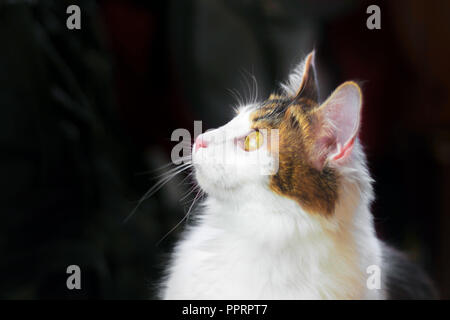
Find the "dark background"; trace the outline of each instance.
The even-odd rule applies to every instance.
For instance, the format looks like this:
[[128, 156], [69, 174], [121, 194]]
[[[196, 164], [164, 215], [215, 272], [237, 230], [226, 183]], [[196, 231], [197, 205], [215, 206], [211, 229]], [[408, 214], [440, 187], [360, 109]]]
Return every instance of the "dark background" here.
[[[203, 130], [223, 124], [232, 117], [232, 107], [236, 102], [231, 91], [236, 90], [244, 96], [251, 95], [254, 74], [258, 82], [259, 97], [263, 99], [287, 77], [289, 70], [315, 47], [323, 100], [341, 82], [352, 79], [363, 82], [364, 108], [361, 138], [365, 146], [375, 183], [376, 200], [372, 206], [380, 238], [404, 250], [427, 270], [436, 283], [442, 298], [450, 298], [450, 76], [450, 2], [442, 1], [222, 0], [162, 1], [64, 1], [0, 0], [0, 299], [66, 298], [151, 298], [168, 252], [179, 230], [157, 245], [158, 241], [182, 218], [190, 203], [189, 198], [179, 201], [191, 185], [182, 182], [181, 175], [154, 196], [143, 203], [128, 222], [123, 221], [152, 184], [155, 173], [141, 174], [169, 162], [171, 149], [176, 144], [170, 141], [171, 132], [178, 127], [193, 131], [193, 120], [203, 120]], [[82, 291], [66, 289], [66, 267], [72, 264], [80, 265], [82, 272]], [[76, 2], [82, 10], [81, 30], [67, 30], [66, 7]], [[366, 7], [375, 3], [381, 7], [381, 30], [368, 30]]]

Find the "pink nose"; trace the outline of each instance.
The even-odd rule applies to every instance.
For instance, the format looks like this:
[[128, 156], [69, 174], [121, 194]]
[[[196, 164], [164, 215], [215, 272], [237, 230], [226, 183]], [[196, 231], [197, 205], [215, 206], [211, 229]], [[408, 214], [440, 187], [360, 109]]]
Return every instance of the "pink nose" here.
[[195, 143], [195, 147], [194, 148], [196, 152], [199, 148], [205, 148], [207, 147], [207, 143], [204, 138], [203, 135], [199, 135], [196, 139]]

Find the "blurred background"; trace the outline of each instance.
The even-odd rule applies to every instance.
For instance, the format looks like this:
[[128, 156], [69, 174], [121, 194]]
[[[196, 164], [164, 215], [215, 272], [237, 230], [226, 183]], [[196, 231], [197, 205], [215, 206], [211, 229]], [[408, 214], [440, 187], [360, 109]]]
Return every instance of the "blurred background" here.
[[[258, 82], [258, 95], [262, 100], [287, 77], [289, 70], [315, 47], [322, 100], [341, 82], [352, 79], [363, 82], [364, 108], [361, 138], [366, 147], [370, 168], [375, 180], [376, 201], [372, 204], [378, 233], [381, 238], [403, 250], [426, 269], [436, 283], [442, 298], [450, 298], [450, 66], [450, 1], [257, 0], [125, 1], [0, 0], [0, 299], [92, 298], [133, 299], [155, 298], [154, 290], [171, 247], [184, 224], [159, 244], [159, 240], [185, 215], [194, 194], [180, 201], [191, 185], [181, 175], [143, 203], [128, 221], [123, 221], [154, 182], [155, 169], [169, 162], [172, 147], [171, 134], [177, 127], [193, 131], [193, 120], [203, 120], [203, 130], [218, 126], [231, 119], [236, 102], [233, 89], [245, 97], [251, 95], [254, 75]], [[68, 290], [66, 268], [73, 264], [79, 265], [82, 272], [82, 290]], [[381, 30], [366, 29], [367, 7], [375, 3], [381, 8]], [[81, 7], [81, 30], [68, 30], [66, 9], [72, 3]]]

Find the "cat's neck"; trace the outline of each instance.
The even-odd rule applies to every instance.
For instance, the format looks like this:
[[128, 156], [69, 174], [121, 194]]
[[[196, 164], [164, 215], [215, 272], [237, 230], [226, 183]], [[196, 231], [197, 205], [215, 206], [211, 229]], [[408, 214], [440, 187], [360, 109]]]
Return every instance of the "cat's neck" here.
[[251, 242], [272, 247], [288, 245], [293, 242], [303, 242], [303, 239], [318, 238], [314, 241], [328, 241], [329, 237], [339, 238], [339, 241], [356, 241], [353, 236], [356, 230], [362, 230], [366, 233], [374, 234], [372, 219], [369, 207], [371, 191], [364, 190], [359, 183], [348, 183], [343, 186], [337, 206], [332, 215], [326, 216], [316, 213], [306, 212], [296, 201], [277, 194], [268, 188], [260, 186], [255, 186], [233, 192], [226, 196], [217, 197], [209, 196], [205, 202], [205, 209], [201, 219], [209, 226], [238, 237], [244, 237]]
[[205, 202], [206, 207], [203, 216], [204, 223], [213, 228], [219, 229], [228, 236], [245, 239], [244, 243], [268, 247], [272, 247], [276, 250], [293, 242], [316, 235], [322, 234], [327, 223], [325, 217], [321, 217], [317, 215], [313, 216], [306, 212], [293, 200], [274, 194], [271, 190], [260, 188], [255, 188], [250, 190], [240, 190], [238, 195], [233, 195], [229, 199], [210, 197]]

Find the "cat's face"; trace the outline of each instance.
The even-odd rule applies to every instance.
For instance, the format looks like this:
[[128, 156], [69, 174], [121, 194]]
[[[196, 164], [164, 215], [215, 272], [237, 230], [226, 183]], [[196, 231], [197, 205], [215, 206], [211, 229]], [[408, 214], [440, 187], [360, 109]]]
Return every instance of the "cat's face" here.
[[338, 195], [340, 173], [339, 166], [350, 160], [353, 146], [358, 133], [361, 104], [361, 95], [359, 87], [354, 82], [347, 82], [338, 87], [335, 91], [323, 104], [319, 105], [314, 66], [314, 53], [312, 53], [292, 73], [282, 95], [271, 95], [266, 101], [241, 108], [235, 118], [225, 125], [217, 129], [209, 131], [199, 136], [194, 144], [192, 152], [197, 182], [210, 195], [224, 199], [230, 199], [244, 188], [264, 187], [281, 196], [290, 198], [296, 201], [309, 213], [332, 214]]
[[251, 116], [256, 107], [250, 105], [240, 110], [235, 118], [222, 127], [208, 131], [198, 137], [193, 147], [192, 154], [196, 177], [199, 184], [207, 193], [222, 197], [228, 193], [237, 190], [242, 186], [253, 184], [259, 185], [267, 182], [268, 176], [277, 169], [277, 155], [270, 150], [275, 148], [271, 144], [273, 133], [265, 128], [258, 128], [254, 126]]

